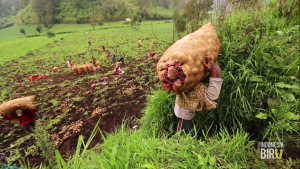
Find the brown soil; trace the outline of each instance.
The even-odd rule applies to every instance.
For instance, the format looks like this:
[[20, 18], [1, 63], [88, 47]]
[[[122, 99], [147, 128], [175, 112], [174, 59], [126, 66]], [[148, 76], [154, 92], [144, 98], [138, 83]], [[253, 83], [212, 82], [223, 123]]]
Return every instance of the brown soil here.
[[[47, 131], [55, 141], [56, 147], [60, 152], [64, 156], [73, 154], [76, 149], [79, 134], [82, 135], [85, 141], [87, 141], [100, 118], [100, 121], [98, 126], [104, 134], [114, 132], [122, 123], [124, 119], [127, 119], [127, 126], [132, 127], [137, 124], [136, 119], [140, 119], [142, 110], [145, 106], [146, 98], [146, 92], [149, 88], [154, 86], [155, 82], [149, 82], [150, 72], [140, 71], [140, 68], [132, 70], [145, 60], [141, 59], [125, 65], [122, 68], [130, 67], [121, 75], [113, 75], [113, 66], [101, 67], [101, 70], [95, 72], [76, 75], [72, 73], [63, 73], [58, 71], [46, 78], [34, 81], [29, 88], [24, 84], [20, 86], [16, 87], [16, 89], [20, 95], [27, 95], [36, 94], [37, 107], [41, 110], [38, 112], [40, 117], [45, 116], [45, 119], [53, 119], [67, 110], [70, 109], [66, 116], [61, 119], [57, 124], [53, 125], [53, 128]], [[14, 126], [7, 121], [3, 121], [0, 125], [1, 129], [1, 144], [0, 148], [4, 149], [20, 138], [28, 134], [20, 127], [16, 130], [11, 130]], [[97, 82], [97, 79], [86, 79], [86, 77], [98, 74], [103, 80], [107, 80], [108, 84], [104, 86], [91, 89], [90, 85]], [[38, 155], [29, 155], [24, 157], [29, 159], [31, 165], [39, 165], [45, 162], [45, 158]], [[102, 143], [102, 139], [100, 133], [98, 132], [89, 146], [92, 147]], [[31, 144], [21, 144], [15, 148], [23, 150], [21, 152], [24, 156], [24, 150], [28, 148]], [[134, 79], [139, 76], [146, 76], [142, 86]], [[155, 62], [149, 61], [149, 70], [155, 74]], [[17, 81], [21, 82], [27, 80], [25, 77], [15, 77]], [[67, 81], [75, 83], [63, 87], [59, 86]], [[36, 88], [44, 88], [47, 90], [41, 91], [31, 91]], [[73, 101], [72, 99], [79, 96], [83, 99], [80, 101]], [[60, 102], [55, 106], [50, 101], [54, 99]], [[35, 142], [34, 137], [25, 142]], [[99, 90], [106, 90], [105, 93], [99, 94]], [[7, 135], [12, 132], [9, 138], [2, 137]], [[50, 111], [42, 109], [51, 107]], [[9, 156], [10, 152], [4, 152]], [[145, 85], [148, 81], [149, 85]], [[76, 83], [79, 80], [83, 81]], [[65, 96], [70, 93], [68, 97]], [[108, 74], [105, 76], [102, 74]], [[17, 98], [18, 96], [13, 96]]]

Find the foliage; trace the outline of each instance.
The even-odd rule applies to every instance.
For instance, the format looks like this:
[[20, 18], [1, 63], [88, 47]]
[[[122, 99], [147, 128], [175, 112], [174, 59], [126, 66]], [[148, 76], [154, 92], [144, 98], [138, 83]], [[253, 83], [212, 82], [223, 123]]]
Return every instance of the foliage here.
[[[160, 134], [173, 133], [174, 131], [174, 125], [176, 121], [176, 116], [175, 118], [173, 112], [175, 97], [176, 96], [163, 90], [153, 90], [148, 96], [149, 99], [147, 103], [146, 107], [143, 111], [143, 117], [141, 120], [141, 124], [142, 124], [144, 128], [148, 128], [153, 127], [153, 131], [150, 132], [156, 135]], [[153, 105], [156, 104], [155, 106]]]
[[[49, 28], [46, 25], [50, 26], [56, 23], [90, 23], [90, 12], [92, 12], [97, 16], [102, 15], [106, 21], [108, 21], [107, 14], [110, 14], [112, 20], [119, 20], [124, 18], [129, 17], [131, 12], [141, 9], [142, 14], [142, 18], [149, 18], [149, 10], [155, 10], [154, 14], [152, 18], [162, 19], [163, 18], [171, 18], [170, 0], [136, 0], [132, 1], [124, 0], [81, 0], [83, 1], [75, 0], [66, 1], [60, 0], [51, 0], [53, 1], [45, 0], [12, 0], [8, 1], [0, 1], [0, 27], [2, 27], [1, 22], [1, 17], [18, 16], [9, 22], [18, 22], [18, 24], [37, 24], [42, 23], [45, 28]], [[3, 22], [3, 26], [8, 23], [5, 19]]]
[[104, 23], [103, 24], [104, 20], [104, 19], [102, 15], [101, 15], [99, 16], [98, 16], [97, 20], [96, 18], [97, 25], [101, 27]]
[[175, 20], [175, 29], [177, 33], [178, 37], [179, 39], [180, 37], [180, 33], [186, 30], [186, 21], [184, 15], [185, 14], [179, 14], [175, 12], [174, 16]]
[[[208, 130], [203, 130], [204, 140], [197, 140], [189, 135], [180, 139], [180, 143], [177, 142], [176, 136], [169, 138], [162, 136], [158, 139], [148, 132], [144, 131], [154, 129], [154, 127], [146, 128], [142, 128], [139, 130], [130, 131], [125, 129], [125, 125], [123, 125], [116, 133], [104, 137], [100, 129], [96, 126], [90, 137], [86, 143], [83, 141], [82, 136], [79, 136], [75, 155], [67, 162], [63, 159], [58, 151], [56, 151], [56, 159], [60, 168], [64, 169], [71, 168], [89, 168], [93, 169], [100, 168], [150, 168], [179, 168], [183, 167], [190, 168], [246, 168], [250, 167], [257, 168], [266, 168], [269, 166], [258, 156], [253, 154], [257, 154], [254, 148], [254, 142], [248, 139], [249, 135], [241, 130], [235, 130], [233, 136], [225, 129], [223, 129], [213, 137], [208, 137]], [[89, 145], [94, 136], [98, 130], [102, 136], [104, 143], [101, 145], [88, 150]], [[291, 160], [287, 161], [277, 160], [272, 164], [278, 167], [287, 166], [287, 168], [295, 167], [300, 163]], [[84, 148], [80, 149], [81, 145]]]
[[41, 19], [41, 23], [43, 23], [43, 25], [46, 29], [50, 27], [49, 26], [45, 18], [42, 16]]
[[97, 21], [94, 16], [94, 13], [90, 13], [90, 23], [94, 30], [95, 28], [95, 27], [97, 23]]
[[34, 135], [33, 135], [36, 141], [36, 146], [41, 150], [42, 156], [46, 158], [46, 162], [47, 160], [49, 163], [49, 167], [51, 168], [55, 166], [56, 166], [54, 155], [55, 146], [54, 141], [50, 134], [49, 133], [45, 131], [45, 127], [41, 125], [46, 122], [45, 121], [39, 120], [36, 122], [36, 126], [35, 130]]
[[41, 33], [42, 30], [42, 26], [41, 25], [37, 25], [36, 27], [36, 31], [40, 33]]
[[20, 30], [20, 32], [26, 36], [26, 32], [25, 32], [24, 28], [21, 27]]
[[207, 16], [208, 11], [210, 11], [214, 2], [213, 0], [187, 0], [185, 4], [184, 10], [187, 17], [187, 22], [191, 24], [191, 33], [199, 28], [198, 23], [199, 21], [203, 21]]
[[47, 33], [47, 37], [50, 38], [55, 37], [55, 33], [52, 31], [48, 31]]

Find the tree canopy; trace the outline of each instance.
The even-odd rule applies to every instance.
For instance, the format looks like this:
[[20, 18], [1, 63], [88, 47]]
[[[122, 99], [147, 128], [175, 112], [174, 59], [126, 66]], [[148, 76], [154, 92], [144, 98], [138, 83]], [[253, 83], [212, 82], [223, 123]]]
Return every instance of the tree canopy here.
[[[141, 12], [141, 18], [147, 18], [162, 19], [168, 19], [172, 18], [172, 7], [171, 0], [0, 0], [0, 27], [9, 22], [15, 22], [19, 24], [42, 24], [44, 27], [49, 26], [55, 23], [90, 23], [92, 15], [95, 18], [102, 18], [107, 21], [110, 20], [120, 20], [130, 16], [137, 11]], [[14, 21], [7, 19], [11, 16], [16, 16]], [[89, 14], [93, 12], [93, 15]]]

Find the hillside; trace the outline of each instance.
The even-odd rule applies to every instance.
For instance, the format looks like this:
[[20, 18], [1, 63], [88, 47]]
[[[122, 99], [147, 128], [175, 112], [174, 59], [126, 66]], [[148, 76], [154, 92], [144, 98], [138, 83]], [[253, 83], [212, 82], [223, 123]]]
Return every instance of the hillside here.
[[[126, 17], [132, 17], [132, 15], [138, 15], [145, 19], [161, 19], [172, 18], [173, 4], [171, 0], [117, 0], [64, 0], [14, 0], [8, 1], [4, 0], [0, 0], [0, 28], [8, 27], [13, 25], [34, 24], [42, 24], [46, 22], [49, 26], [55, 23], [89, 23], [90, 19], [92, 15], [99, 19], [107, 21], [124, 19]], [[183, 5], [182, 0], [180, 0], [181, 8]]]

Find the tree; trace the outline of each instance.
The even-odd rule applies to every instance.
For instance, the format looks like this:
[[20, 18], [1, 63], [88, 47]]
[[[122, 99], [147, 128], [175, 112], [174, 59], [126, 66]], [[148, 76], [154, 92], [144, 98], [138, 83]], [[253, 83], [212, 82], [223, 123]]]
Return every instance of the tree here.
[[38, 13], [37, 14], [40, 18], [45, 16], [46, 14], [46, 12], [45, 8], [47, 4], [47, 0], [31, 0], [31, 6], [34, 12]]
[[48, 29], [49, 27], [50, 26], [53, 24], [54, 18], [53, 14], [49, 13], [47, 13], [45, 17], [45, 21]]
[[35, 24], [39, 24], [40, 23], [40, 19], [36, 13], [33, 13], [31, 17], [31, 23]]
[[138, 14], [137, 18], [137, 22], [141, 23], [143, 19], [140, 14], [139, 16]]
[[[139, 16], [138, 14], [137, 19], [138, 25], [140, 25], [143, 19], [140, 14]], [[137, 28], [140, 30], [140, 27]]]
[[40, 33], [41, 33], [42, 30], [42, 26], [41, 25], [37, 25], [36, 27], [36, 31]]
[[198, 27], [198, 25], [199, 21], [203, 21], [207, 16], [208, 11], [212, 9], [213, 1], [214, 0], [187, 0], [185, 3], [184, 10], [185, 8], [185, 14], [187, 17], [187, 21], [190, 22], [192, 30], [193, 31], [195, 31]]
[[55, 37], [55, 33], [51, 31], [48, 31], [47, 33], [47, 37], [50, 38], [54, 38]]
[[173, 44], [174, 42], [175, 35], [176, 29], [175, 22], [176, 22], [179, 16], [179, 10], [177, 9], [175, 9], [173, 15]]
[[45, 18], [43, 16], [41, 19], [41, 22], [46, 29], [49, 27], [49, 26]]
[[149, 4], [149, 0], [136, 0], [137, 6], [138, 6], [140, 11], [144, 10], [142, 9], [145, 8], [149, 8], [147, 7], [151, 4]]
[[115, 17], [117, 10], [115, 6], [114, 1], [111, 0], [107, 0], [106, 2], [101, 5], [100, 11], [101, 15], [103, 15], [107, 21], [109, 21], [113, 19]]
[[174, 44], [175, 32], [175, 22], [177, 19], [179, 15], [179, 0], [172, 0], [171, 3], [173, 10], [174, 8], [173, 19], [173, 42]]
[[125, 13], [126, 15], [127, 10], [126, 5], [124, 1], [122, 1], [116, 0], [114, 5], [116, 9], [116, 12], [114, 18], [117, 19], [122, 18], [120, 17], [124, 16]]
[[104, 23], [103, 24], [104, 18], [101, 14], [96, 20], [97, 24], [97, 25], [101, 27]]
[[180, 34], [180, 33], [186, 30], [186, 22], [184, 14], [179, 15], [181, 14], [179, 14], [175, 21], [175, 29], [177, 33], [179, 39], [180, 37], [181, 39]]
[[95, 29], [96, 23], [97, 23], [95, 17], [94, 18], [94, 13], [91, 12], [90, 15], [90, 23], [93, 28], [94, 29]]
[[26, 36], [25, 30], [21, 27], [20, 30], [20, 32]]

